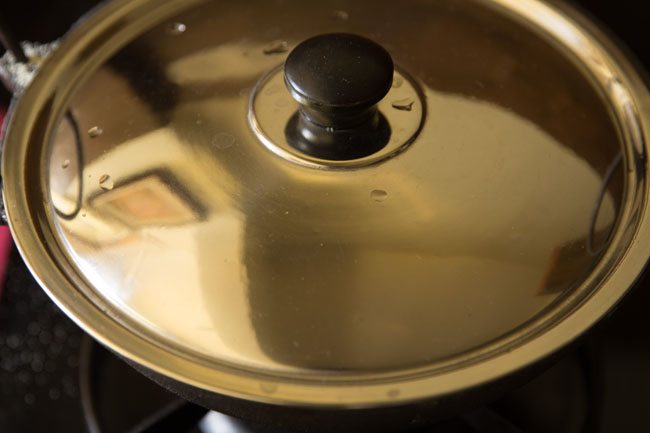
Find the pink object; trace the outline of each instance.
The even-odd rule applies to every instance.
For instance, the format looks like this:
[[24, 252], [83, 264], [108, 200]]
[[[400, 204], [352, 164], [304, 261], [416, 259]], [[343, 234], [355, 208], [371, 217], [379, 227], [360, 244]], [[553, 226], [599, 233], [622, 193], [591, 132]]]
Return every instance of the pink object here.
[[[1, 298], [6, 276], [6, 273], [13, 243], [10, 231], [7, 226], [0, 226], [0, 298]], [[4, 107], [0, 106], [0, 138], [2, 135], [2, 124], [6, 113]]]

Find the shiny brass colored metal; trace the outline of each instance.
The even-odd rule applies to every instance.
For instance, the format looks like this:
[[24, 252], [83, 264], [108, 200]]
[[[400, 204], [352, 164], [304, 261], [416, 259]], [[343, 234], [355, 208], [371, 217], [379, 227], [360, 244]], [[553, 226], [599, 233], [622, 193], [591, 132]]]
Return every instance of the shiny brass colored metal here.
[[[364, 2], [118, 0], [107, 5], [71, 32], [14, 108], [3, 154], [4, 193], [10, 224], [24, 258], [51, 298], [88, 332], [117, 352], [153, 370], [202, 389], [255, 401], [316, 407], [359, 407], [401, 403], [448, 394], [490, 381], [538, 360], [581, 335], [622, 297], [646, 263], [650, 242], [646, 151], [650, 114], [650, 96], [633, 67], [597, 29], [571, 10], [533, 0], [419, 1], [374, 0], [370, 9]], [[387, 98], [379, 106], [389, 120], [404, 117], [402, 149], [369, 164], [346, 167], [289, 152], [281, 138], [292, 100], [283, 86], [277, 88], [277, 106], [257, 105], [262, 78], [280, 67], [289, 49], [308, 37], [327, 32], [352, 32], [370, 37], [389, 50], [400, 70], [393, 88], [421, 89], [417, 99]], [[259, 120], [259, 129], [249, 125], [260, 109], [274, 124]]]

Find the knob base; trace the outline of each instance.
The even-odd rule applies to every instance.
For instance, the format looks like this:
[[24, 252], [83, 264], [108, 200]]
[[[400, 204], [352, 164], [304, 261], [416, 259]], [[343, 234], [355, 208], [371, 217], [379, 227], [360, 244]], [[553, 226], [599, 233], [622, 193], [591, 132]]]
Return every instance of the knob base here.
[[[285, 86], [282, 63], [260, 78], [250, 93], [247, 119], [251, 131], [258, 140], [259, 144], [276, 156], [290, 163], [309, 168], [328, 171], [333, 170], [353, 170], [378, 164], [388, 160], [406, 150], [414, 142], [421, 130], [426, 114], [426, 100], [417, 82], [405, 71], [398, 67], [395, 73], [394, 84], [386, 98], [379, 103], [376, 108], [390, 125], [390, 141], [382, 148], [378, 146], [370, 146], [371, 149], [380, 149], [373, 153], [363, 152], [369, 156], [355, 158], [334, 160], [323, 157], [316, 157], [304, 151], [298, 146], [290, 144], [286, 133], [287, 125], [302, 107], [294, 99]], [[414, 102], [408, 111], [394, 108], [393, 103], [412, 99]], [[316, 154], [322, 154], [316, 150]]]
[[285, 134], [288, 143], [297, 150], [313, 157], [325, 160], [336, 161], [353, 160], [368, 156], [380, 151], [388, 144], [391, 134], [391, 129], [385, 116], [379, 112], [375, 110], [374, 114], [362, 124], [358, 124], [350, 129], [338, 129], [322, 126], [312, 121], [299, 111], [294, 114], [286, 125]]

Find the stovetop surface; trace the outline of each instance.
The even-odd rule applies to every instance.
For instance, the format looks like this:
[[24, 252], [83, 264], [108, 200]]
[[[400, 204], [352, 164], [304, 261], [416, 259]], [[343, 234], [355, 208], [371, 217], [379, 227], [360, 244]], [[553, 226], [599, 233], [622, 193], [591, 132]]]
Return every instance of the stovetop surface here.
[[[114, 433], [172, 432], [177, 433], [270, 433], [262, 426], [251, 426], [234, 419], [189, 405], [151, 382], [93, 342], [49, 300], [30, 275], [15, 250], [10, 259], [8, 274], [0, 300], [0, 432], [17, 433], [65, 432]], [[650, 398], [650, 277], [644, 277], [616, 311], [559, 361], [532, 381], [486, 406], [472, 409], [462, 416], [424, 430], [428, 433], [647, 433], [650, 429], [649, 410]], [[14, 26], [20, 39], [45, 41], [54, 39], [64, 32], [76, 18], [95, 4], [96, 0], [53, 2], [42, 0], [4, 1], [0, 9], [22, 25]], [[581, 0], [581, 4], [612, 29], [618, 38], [622, 39], [645, 65], [650, 65], [650, 54], [646, 42], [650, 37], [645, 21], [650, 14], [650, 3], [636, 0]]]

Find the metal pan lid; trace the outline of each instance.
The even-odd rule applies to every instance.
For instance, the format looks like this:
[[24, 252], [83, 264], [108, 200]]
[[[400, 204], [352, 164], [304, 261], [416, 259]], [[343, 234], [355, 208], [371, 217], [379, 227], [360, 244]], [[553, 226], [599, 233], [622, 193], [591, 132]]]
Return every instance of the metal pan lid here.
[[576, 338], [614, 305], [633, 282], [647, 260], [647, 136], [650, 123], [650, 95], [633, 67], [599, 30], [570, 9], [533, 0], [366, 2], [128, 0], [111, 2], [76, 26], [47, 61], [13, 109], [3, 154], [4, 195], [10, 224], [25, 260], [46, 291], [82, 327], [112, 349], [156, 371], [210, 391], [265, 402], [322, 406], [366, 406], [409, 401], [445, 394], [485, 382], [532, 363]]

